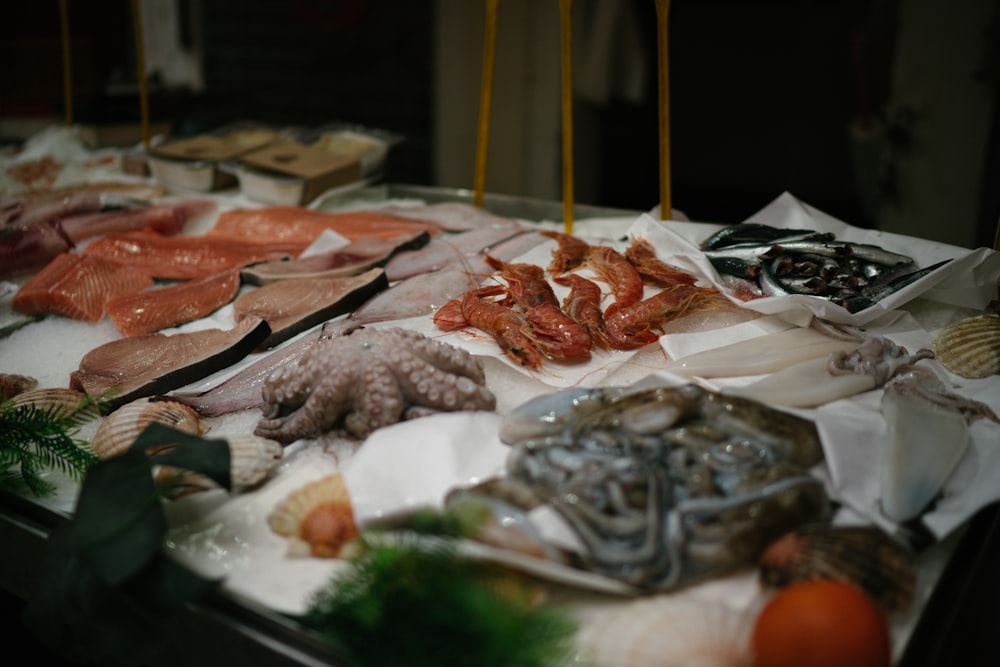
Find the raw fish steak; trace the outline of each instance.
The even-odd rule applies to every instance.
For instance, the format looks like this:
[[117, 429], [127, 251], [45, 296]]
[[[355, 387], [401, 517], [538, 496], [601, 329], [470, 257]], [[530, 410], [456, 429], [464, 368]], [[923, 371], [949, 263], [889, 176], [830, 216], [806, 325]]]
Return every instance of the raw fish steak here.
[[299, 255], [308, 245], [294, 242], [276, 243], [264, 243], [226, 238], [175, 236], [168, 237], [148, 232], [128, 232], [119, 234], [110, 234], [94, 241], [84, 249], [83, 254], [98, 256], [124, 264], [147, 273], [155, 278], [167, 280], [186, 280], [206, 277], [229, 269], [240, 268], [251, 263]]
[[311, 243], [325, 231], [330, 230], [351, 241], [369, 237], [390, 238], [416, 230], [425, 230], [434, 237], [443, 230], [435, 222], [410, 219], [372, 211], [323, 212], [297, 206], [272, 206], [256, 209], [237, 209], [226, 211], [220, 214], [214, 226], [205, 234], [209, 238], [217, 236], [229, 238], [254, 239], [283, 242]]
[[295, 278], [329, 278], [356, 275], [375, 267], [383, 266], [398, 252], [424, 247], [431, 238], [425, 230], [416, 230], [389, 239], [377, 238], [364, 238], [327, 252], [291, 260], [278, 260], [251, 265], [242, 270], [242, 279], [251, 284], [262, 285], [279, 280]]
[[245, 293], [236, 298], [233, 306], [235, 320], [258, 317], [267, 321], [273, 331], [262, 346], [272, 347], [311, 327], [342, 314], [352, 311], [376, 293], [387, 288], [388, 283], [382, 268], [374, 268], [360, 275], [335, 278], [306, 278], [277, 281]]
[[25, 315], [54, 314], [85, 321], [96, 322], [103, 317], [105, 304], [109, 299], [138, 292], [153, 284], [153, 278], [142, 272], [100, 257], [71, 253], [64, 253], [59, 255], [23, 285], [13, 298], [11, 304], [12, 309]]
[[248, 317], [229, 330], [211, 329], [170, 335], [155, 333], [112, 341], [90, 351], [81, 359], [78, 369], [70, 374], [69, 387], [96, 396], [112, 390], [118, 391], [110, 402], [114, 409], [136, 399], [165, 393], [199, 380], [215, 372], [229, 367], [253, 351], [271, 332], [266, 322], [260, 318]]
[[138, 293], [126, 295], [109, 300], [105, 305], [105, 310], [121, 333], [130, 337], [149, 333], [199, 319], [209, 315], [234, 299], [240, 287], [239, 269], [231, 269], [221, 273], [156, 289], [148, 289]]

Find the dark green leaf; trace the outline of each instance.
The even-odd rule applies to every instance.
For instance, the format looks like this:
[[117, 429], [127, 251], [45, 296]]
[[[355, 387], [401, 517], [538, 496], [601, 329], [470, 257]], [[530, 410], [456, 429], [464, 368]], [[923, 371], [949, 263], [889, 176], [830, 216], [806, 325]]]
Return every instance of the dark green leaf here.
[[91, 563], [97, 573], [111, 583], [121, 582], [131, 577], [139, 570], [160, 550], [166, 529], [166, 523], [160, 503], [160, 497], [153, 483], [151, 464], [145, 455], [135, 450], [129, 450], [120, 455], [100, 462], [90, 470], [82, 485], [75, 514], [68, 528], [72, 542], [81, 555]]

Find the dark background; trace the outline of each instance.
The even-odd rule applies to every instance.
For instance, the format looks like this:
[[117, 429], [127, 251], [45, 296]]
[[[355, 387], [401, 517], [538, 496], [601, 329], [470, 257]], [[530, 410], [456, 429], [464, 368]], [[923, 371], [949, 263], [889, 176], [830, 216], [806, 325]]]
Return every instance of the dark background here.
[[[852, 118], [882, 110], [889, 89], [896, 27], [893, 0], [675, 0], [670, 9], [672, 163], [673, 205], [694, 219], [738, 223], [786, 191], [839, 218], [861, 227], [874, 225], [857, 194], [847, 130]], [[205, 89], [196, 95], [149, 84], [152, 117], [171, 123], [178, 134], [194, 133], [239, 119], [286, 124], [354, 123], [403, 135], [405, 141], [393, 148], [386, 179], [390, 182], [450, 186], [463, 185], [434, 183], [434, 2], [410, 0], [203, 0], [199, 3], [181, 1], [182, 10], [197, 13], [203, 28]], [[138, 106], [135, 90], [135, 49], [128, 1], [99, 0], [69, 3], [74, 75], [74, 114], [80, 122], [136, 119]], [[63, 113], [58, 4], [54, 1], [16, 4], [0, 26], [0, 117]], [[590, 112], [599, 126], [597, 187], [577, 194], [582, 203], [644, 210], [659, 200], [657, 142], [635, 138], [657, 136], [656, 92], [639, 106], [615, 100]], [[1000, 202], [990, 187], [980, 203], [979, 245], [991, 245]], [[652, 0], [621, 0], [633, 2], [642, 19], [649, 62], [656, 61], [655, 7]], [[786, 100], [793, 88], [795, 103], [770, 104], [775, 99]], [[997, 168], [987, 165], [989, 183], [996, 180]], [[649, 68], [651, 91], [655, 91], [655, 68]]]

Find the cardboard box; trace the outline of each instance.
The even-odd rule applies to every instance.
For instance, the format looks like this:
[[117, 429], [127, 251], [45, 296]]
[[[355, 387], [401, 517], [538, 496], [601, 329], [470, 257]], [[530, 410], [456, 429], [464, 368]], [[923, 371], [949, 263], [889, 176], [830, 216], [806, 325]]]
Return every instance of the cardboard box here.
[[308, 145], [289, 139], [282, 139], [256, 151], [249, 152], [241, 157], [238, 172], [241, 189], [246, 196], [257, 201], [274, 204], [306, 204], [321, 194], [336, 187], [363, 182], [362, 162], [358, 157], [337, 155], [320, 146]]
[[170, 140], [149, 150], [149, 165], [154, 177], [166, 187], [207, 192], [231, 187], [236, 184], [236, 177], [231, 169], [223, 168], [224, 163], [237, 159], [242, 155], [268, 145], [277, 137], [277, 132], [267, 129], [241, 129], [232, 131], [198, 135], [190, 138]]

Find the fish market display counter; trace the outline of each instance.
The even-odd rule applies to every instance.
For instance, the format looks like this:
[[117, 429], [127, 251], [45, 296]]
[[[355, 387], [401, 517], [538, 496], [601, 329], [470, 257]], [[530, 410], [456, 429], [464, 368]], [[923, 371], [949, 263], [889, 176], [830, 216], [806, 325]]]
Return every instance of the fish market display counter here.
[[[603, 472], [616, 468], [616, 456], [661, 448], [677, 478], [644, 488], [641, 502], [664, 493], [666, 508], [651, 506], [654, 540], [648, 564], [621, 566], [614, 538], [635, 506], [624, 476], [575, 489], [573, 505], [609, 501], [599, 530], [559, 502], [521, 507], [534, 523], [526, 530], [544, 558], [485, 540], [464, 540], [465, 555], [530, 575], [551, 603], [569, 610], [580, 626], [580, 641], [597, 655], [606, 650], [597, 628], [602, 624], [646, 622], [624, 616], [638, 598], [673, 598], [712, 605], [741, 619], [734, 664], [745, 664], [749, 622], [765, 599], [756, 559], [771, 536], [759, 516], [784, 512], [790, 527], [833, 517], [838, 525], [874, 527], [914, 553], [912, 584], [890, 616], [892, 662], [906, 667], [955, 661], [970, 664], [986, 641], [985, 623], [1000, 587], [993, 563], [1000, 554], [1000, 454], [992, 450], [1000, 439], [1000, 376], [961, 377], [927, 354], [948, 324], [981, 315], [996, 295], [1000, 258], [994, 251], [964, 249], [852, 227], [784, 194], [747, 222], [781, 231], [782, 250], [801, 265], [818, 247], [798, 249], [788, 233], [825, 234], [823, 244], [850, 244], [856, 273], [880, 288], [819, 293], [818, 281], [778, 272], [777, 256], [766, 257], [764, 275], [731, 270], [750, 243], [726, 238], [728, 227], [706, 223], [662, 222], [638, 212], [577, 206], [572, 238], [560, 222], [562, 204], [487, 194], [484, 210], [495, 219], [515, 220], [537, 236], [532, 244], [508, 251], [500, 240], [488, 243], [489, 267], [473, 302], [465, 289], [454, 304], [425, 300], [432, 310], [416, 313], [402, 308], [417, 297], [389, 299], [401, 315], [375, 315], [368, 297], [277, 342], [275, 350], [305, 346], [282, 365], [295, 368], [302, 358], [370, 389], [370, 374], [391, 373], [420, 356], [444, 384], [489, 394], [491, 409], [425, 410], [433, 392], [413, 388], [402, 392], [420, 418], [376, 424], [379, 409], [358, 407], [344, 433], [282, 401], [293, 392], [270, 373], [264, 401], [237, 410], [219, 388], [236, 386], [269, 352], [256, 351], [224, 367], [155, 391], [201, 412], [203, 437], [235, 439], [265, 432], [284, 444], [275, 463], [243, 488], [206, 487], [164, 501], [166, 537], [162, 549], [171, 561], [220, 586], [157, 622], [166, 642], [145, 664], [321, 665], [340, 662], [332, 646], [298, 622], [323, 587], [346, 566], [305, 538], [281, 532], [278, 519], [291, 497], [334, 479], [359, 529], [427, 507], [442, 509], [485, 490], [484, 483], [501, 478], [529, 486], [534, 500], [551, 492], [553, 469], [572, 477], [589, 455]], [[55, 471], [53, 496], [0, 493], [0, 586], [26, 600], [43, 584], [52, 533], [75, 518], [81, 486]], [[898, 443], [889, 414], [914, 408], [909, 395], [888, 385], [904, 373], [927, 394], [960, 407], [963, 446], [927, 498], [912, 499], [913, 473], [901, 473], [893, 490], [879, 471]], [[0, 371], [36, 377], [42, 386], [64, 386], [89, 351], [123, 338], [108, 317], [93, 323], [52, 316], [15, 326], [0, 344]], [[523, 266], [536, 267], [566, 310], [585, 283], [603, 287], [596, 300], [608, 323], [606, 346], [528, 336], [533, 352], [493, 337], [485, 324], [520, 313], [536, 330], [560, 315], [494, 301], [502, 285], [516, 301], [518, 285], [541, 293]], [[310, 207], [314, 212], [381, 211], [427, 215], [426, 205], [461, 204], [448, 214], [470, 216], [471, 192], [389, 184], [330, 195]], [[874, 337], [886, 357], [875, 364], [890, 374], [846, 385], [812, 362], [837, 353], [841, 369], [861, 364], [856, 350]], [[164, 331], [172, 335], [232, 328], [235, 308], [232, 304]], [[625, 256], [648, 272], [631, 303], [612, 261]], [[470, 389], [455, 360], [441, 361], [443, 343], [478, 361], [481, 387]], [[220, 210], [183, 234], [208, 235], [222, 216], [247, 204], [215, 194]], [[414, 276], [436, 272], [395, 261], [405, 252], [394, 252], [387, 295]], [[686, 439], [696, 430], [722, 432], [727, 447], [679, 461], [706, 442]], [[629, 420], [676, 409], [684, 414], [654, 431]], [[786, 418], [792, 431], [804, 425], [815, 434], [783, 440], [776, 425]], [[359, 347], [335, 357], [314, 352], [353, 338]], [[314, 378], [315, 392], [333, 399], [349, 391]], [[466, 275], [485, 256], [481, 248], [458, 258]], [[902, 256], [913, 262], [912, 269], [876, 275]], [[822, 387], [825, 394], [806, 401], [796, 382]], [[657, 280], [680, 280], [669, 304]], [[361, 367], [362, 349], [380, 348], [382, 357]], [[588, 402], [611, 411], [607, 422], [589, 412]], [[387, 334], [385, 339], [344, 333], [360, 328]], [[793, 339], [780, 356], [765, 343]], [[638, 394], [655, 403], [652, 414], [637, 406]], [[572, 260], [579, 239], [589, 259]], [[766, 371], [751, 364], [782, 356]], [[700, 475], [704, 461], [713, 466], [709, 483]], [[80, 431], [93, 439], [101, 420]], [[636, 302], [649, 320], [636, 324]], [[332, 249], [354, 242], [342, 234]], [[329, 251], [314, 245], [303, 257]], [[261, 286], [243, 284], [240, 297]], [[640, 259], [640, 238], [651, 253]]]

